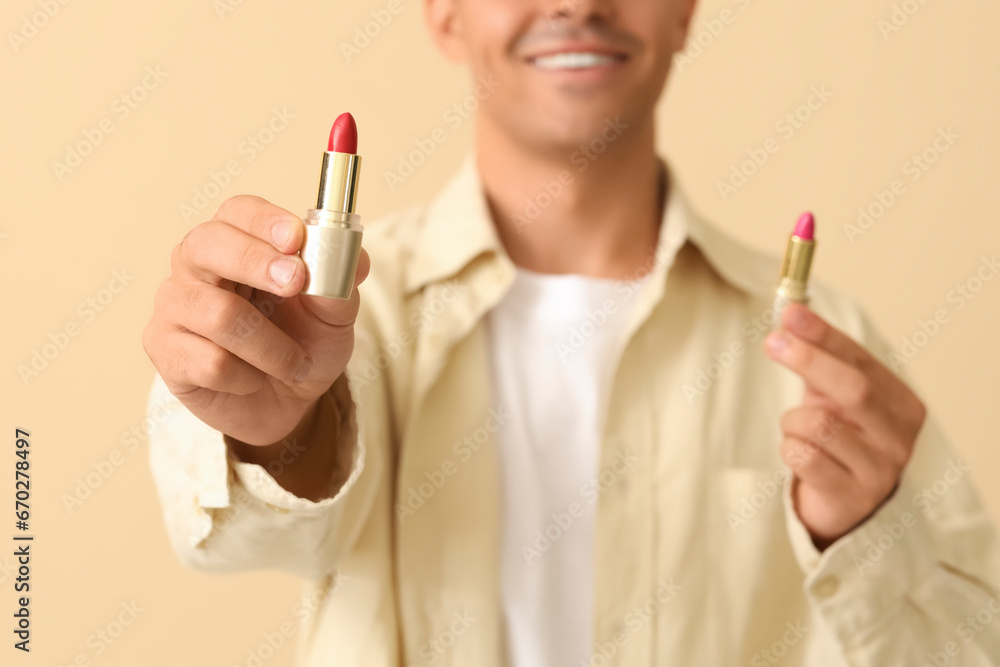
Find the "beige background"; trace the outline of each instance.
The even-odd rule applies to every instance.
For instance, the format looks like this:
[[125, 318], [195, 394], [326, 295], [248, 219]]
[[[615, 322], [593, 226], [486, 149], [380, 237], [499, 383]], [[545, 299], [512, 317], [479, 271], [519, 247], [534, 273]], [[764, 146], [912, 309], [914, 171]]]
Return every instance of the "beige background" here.
[[[2, 80], [0, 264], [9, 299], [4, 319], [3, 467], [13, 466], [14, 427], [32, 431], [34, 652], [27, 661], [4, 641], [0, 663], [66, 665], [82, 656], [95, 665], [248, 665], [248, 656], [288, 619], [299, 588], [294, 578], [270, 572], [213, 577], [183, 570], [169, 549], [150, 475], [145, 442], [130, 450], [121, 435], [141, 423], [152, 367], [139, 344], [157, 285], [167, 275], [169, 251], [190, 227], [208, 217], [227, 195], [253, 192], [301, 214], [314, 202], [320, 154], [332, 118], [347, 109], [358, 117], [365, 168], [360, 202], [365, 219], [430, 196], [450, 174], [469, 145], [472, 123], [464, 124], [394, 193], [383, 176], [436, 127], [448, 127], [441, 115], [470, 92], [464, 69], [444, 64], [424, 34], [420, 0], [401, 0], [402, 11], [349, 63], [340, 49], [385, 1], [293, 3], [210, 0], [49, 2], [60, 10], [16, 50], [9, 41], [39, 9], [39, 0], [5, 0], [0, 11]], [[728, 10], [729, 25], [701, 35], [707, 46], [673, 78], [661, 108], [660, 143], [699, 210], [755, 246], [778, 252], [795, 216], [806, 207], [816, 211], [822, 245], [815, 271], [821, 279], [859, 299], [895, 346], [942, 307], [951, 319], [908, 365], [915, 383], [966, 460], [994, 516], [1000, 515], [998, 416], [1000, 279], [989, 282], [960, 311], [946, 299], [950, 289], [974, 276], [982, 257], [1000, 252], [997, 113], [1000, 100], [1000, 5], [994, 1], [906, 0], [918, 12], [885, 39], [877, 23], [893, 14], [893, 2], [815, 3], [792, 0], [703, 1], [693, 32]], [[780, 138], [780, 150], [726, 202], [715, 184], [769, 137]], [[843, 228], [897, 177], [907, 190], [875, 224], [851, 244]], [[931, 146], [939, 128], [951, 128], [960, 137], [915, 184], [902, 172], [907, 159]], [[38, 376], [22, 382], [16, 368], [72, 322], [81, 329]], [[61, 182], [52, 166], [106, 117], [115, 129]], [[178, 209], [232, 159], [242, 171], [188, 223]], [[824, 86], [833, 96], [790, 138], [776, 131], [775, 123], [807, 99], [811, 86]], [[70, 513], [63, 499], [116, 449], [123, 457], [107, 479]], [[246, 136], [266, 127], [276, 106], [295, 116], [251, 162], [239, 149]], [[124, 119], [114, 101], [140, 83], [148, 66], [168, 74]], [[100, 656], [94, 637], [134, 600], [143, 611]], [[99, 298], [117, 269], [135, 277], [90, 321], [77, 307], [88, 297]], [[0, 556], [0, 608], [8, 626], [14, 598], [10, 556]], [[290, 641], [262, 664], [291, 665], [294, 649]], [[0, 504], [10, 509], [14, 488], [3, 482]], [[8, 545], [14, 519], [8, 510], [0, 534]]]

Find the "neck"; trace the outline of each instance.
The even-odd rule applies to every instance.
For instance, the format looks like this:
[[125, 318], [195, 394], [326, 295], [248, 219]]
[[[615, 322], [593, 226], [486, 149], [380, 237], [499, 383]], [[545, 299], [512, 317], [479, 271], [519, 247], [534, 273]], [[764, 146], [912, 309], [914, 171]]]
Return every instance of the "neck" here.
[[519, 143], [493, 126], [483, 113], [477, 125], [477, 149], [478, 169], [500, 239], [514, 264], [539, 273], [571, 273], [615, 279], [632, 279], [638, 267], [645, 265], [657, 244], [663, 202], [660, 167], [655, 148], [653, 117], [642, 127], [634, 124], [623, 131], [608, 127], [605, 140], [593, 142], [593, 149], [605, 148], [600, 154], [577, 147], [544, 150]]

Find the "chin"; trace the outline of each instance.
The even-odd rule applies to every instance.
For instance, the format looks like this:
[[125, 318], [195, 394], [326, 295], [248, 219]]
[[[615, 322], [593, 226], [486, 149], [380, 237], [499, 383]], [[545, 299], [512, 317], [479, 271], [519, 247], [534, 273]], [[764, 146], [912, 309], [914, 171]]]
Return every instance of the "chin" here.
[[618, 143], [623, 138], [628, 139], [626, 133], [634, 134], [633, 128], [637, 127], [637, 119], [644, 117], [643, 113], [637, 111], [631, 107], [624, 107], [618, 103], [601, 109], [591, 107], [577, 114], [568, 114], [552, 117], [560, 120], [547, 122], [538, 134], [542, 141], [567, 149], [575, 150], [593, 143]]

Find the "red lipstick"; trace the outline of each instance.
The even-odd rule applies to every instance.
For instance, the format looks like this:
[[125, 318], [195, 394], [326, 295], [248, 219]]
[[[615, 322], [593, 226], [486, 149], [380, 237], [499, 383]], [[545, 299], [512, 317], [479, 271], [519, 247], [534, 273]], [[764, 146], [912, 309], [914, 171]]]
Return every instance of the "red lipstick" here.
[[788, 302], [808, 304], [808, 280], [816, 245], [815, 236], [815, 219], [811, 212], [805, 212], [799, 218], [792, 233], [789, 237], [781, 267], [778, 285], [776, 289], [774, 306], [779, 318]]
[[360, 217], [355, 211], [359, 184], [361, 158], [357, 153], [357, 126], [351, 114], [345, 112], [337, 118], [331, 129], [327, 150], [323, 156], [319, 189], [316, 208], [308, 211], [304, 221], [306, 225], [306, 236], [300, 254], [308, 268], [306, 284], [301, 293], [330, 298], [347, 299], [351, 296], [361, 245], [363, 230]]
[[337, 118], [332, 126], [328, 143], [328, 152], [336, 152], [352, 154], [357, 154], [357, 127], [353, 116], [349, 113], [344, 113]]

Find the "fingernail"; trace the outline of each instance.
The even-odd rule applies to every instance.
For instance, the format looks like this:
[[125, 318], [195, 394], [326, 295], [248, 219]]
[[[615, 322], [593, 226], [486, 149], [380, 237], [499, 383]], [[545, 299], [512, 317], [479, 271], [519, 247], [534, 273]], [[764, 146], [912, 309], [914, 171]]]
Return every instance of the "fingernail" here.
[[306, 378], [311, 370], [312, 362], [311, 358], [306, 355], [300, 368], [293, 380], [295, 384], [301, 384]]
[[296, 269], [296, 264], [295, 260], [289, 257], [283, 257], [276, 260], [271, 263], [269, 273], [271, 278], [275, 284], [282, 288], [288, 285], [294, 276]]
[[782, 332], [778, 331], [770, 334], [766, 340], [766, 347], [768, 351], [777, 356], [781, 356], [788, 346], [789, 342], [787, 335]]
[[280, 248], [284, 246], [290, 238], [292, 229], [290, 222], [283, 220], [272, 227], [272, 239], [275, 246]]

